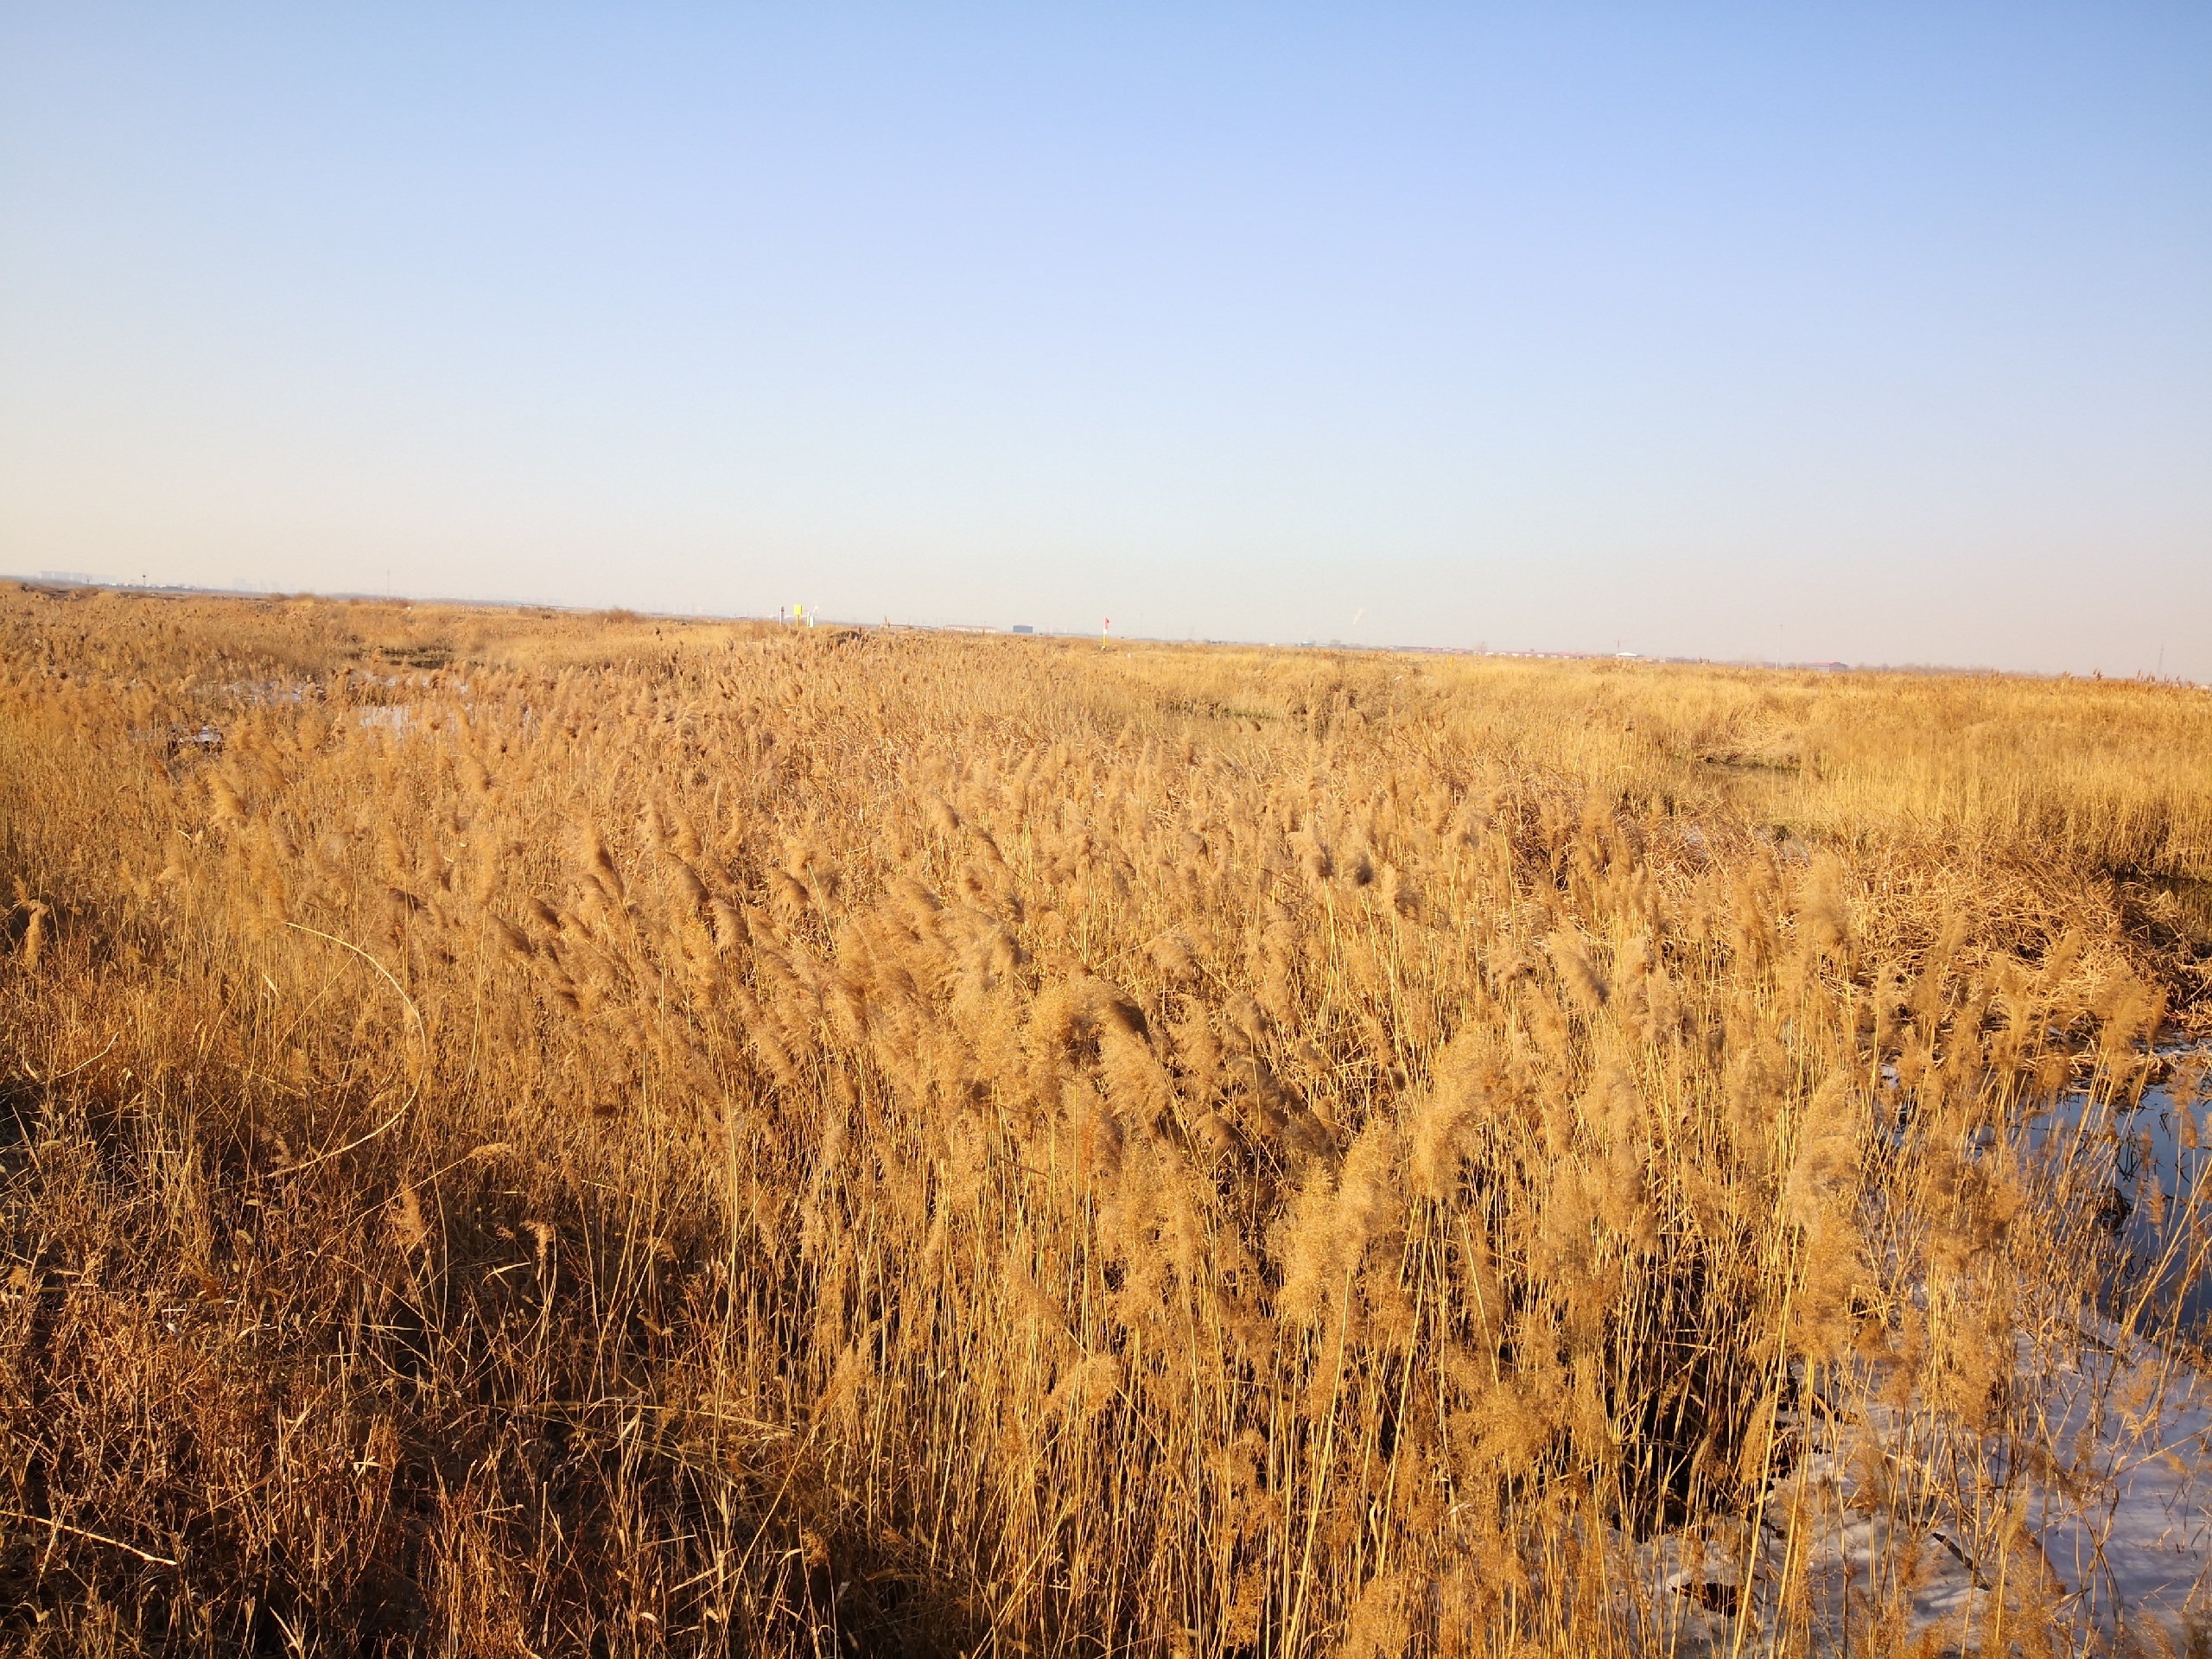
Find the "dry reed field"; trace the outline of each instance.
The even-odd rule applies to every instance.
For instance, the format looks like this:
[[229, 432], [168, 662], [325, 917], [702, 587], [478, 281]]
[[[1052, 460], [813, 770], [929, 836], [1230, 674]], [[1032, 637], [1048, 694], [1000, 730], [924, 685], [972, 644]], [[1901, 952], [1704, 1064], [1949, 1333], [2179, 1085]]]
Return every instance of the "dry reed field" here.
[[[2146, 1089], [2191, 1153], [2212, 991], [2212, 696], [2173, 686], [1208, 648], [9, 588], [0, 601], [0, 1166], [9, 1260], [0, 1266], [0, 1644], [35, 1654], [1529, 1654], [2206, 1651], [2198, 1330], [2165, 1290], [2205, 1268], [2203, 1217], [2129, 1173]], [[2170, 1525], [2146, 1542], [2120, 1486], [2156, 1477]], [[2149, 1205], [2171, 1259], [2145, 1264], [2119, 1217]], [[2080, 1135], [2037, 1131], [2077, 1096]]]

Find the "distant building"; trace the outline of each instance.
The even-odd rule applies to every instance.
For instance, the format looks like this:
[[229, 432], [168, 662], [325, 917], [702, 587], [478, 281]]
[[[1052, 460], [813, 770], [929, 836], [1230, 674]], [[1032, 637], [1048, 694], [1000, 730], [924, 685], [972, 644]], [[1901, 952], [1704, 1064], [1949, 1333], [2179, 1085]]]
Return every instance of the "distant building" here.
[[1011, 631], [1014, 634], [1030, 634], [1034, 632], [1034, 627], [1030, 625], [1013, 625]]

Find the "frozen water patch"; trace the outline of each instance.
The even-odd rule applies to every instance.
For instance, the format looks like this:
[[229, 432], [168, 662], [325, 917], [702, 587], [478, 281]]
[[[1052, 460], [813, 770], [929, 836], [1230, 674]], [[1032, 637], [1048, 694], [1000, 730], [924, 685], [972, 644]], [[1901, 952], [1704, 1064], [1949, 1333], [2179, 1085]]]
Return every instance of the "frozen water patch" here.
[[2212, 1633], [2212, 1387], [2200, 1373], [2147, 1343], [2126, 1341], [2113, 1332], [2109, 1343], [2045, 1379], [2039, 1403], [2051, 1418], [2050, 1442], [2080, 1449], [2070, 1469], [2021, 1472], [2019, 1485], [2029, 1499], [2024, 1517], [2082, 1626], [2118, 1634], [2141, 1619], [2158, 1624], [2181, 1652], [2201, 1633]]
[[[1774, 1652], [1801, 1630], [1816, 1654], [1863, 1652], [1878, 1626], [1935, 1653], [2003, 1651], [2032, 1624], [2086, 1648], [2135, 1642], [2149, 1651], [2199, 1652], [2212, 1629], [2212, 1383], [2169, 1354], [2107, 1328], [2024, 1346], [2018, 1386], [2038, 1452], [2017, 1456], [2003, 1440], [1932, 1432], [1927, 1414], [1872, 1408], [1861, 1417], [1793, 1413], [1780, 1426], [1807, 1450], [1737, 1536], [1662, 1535], [1636, 1550], [1634, 1619], [1650, 1649], [1689, 1654]], [[1963, 1503], [1921, 1478], [1940, 1464], [1968, 1497]]]
[[358, 723], [362, 728], [389, 730], [396, 735], [404, 736], [416, 721], [416, 712], [412, 704], [387, 704], [365, 707], [358, 710]]
[[2071, 1095], [2026, 1125], [2025, 1147], [2032, 1157], [2066, 1165], [2107, 1185], [2113, 1198], [2112, 1223], [2126, 1255], [2119, 1274], [2122, 1289], [2159, 1313], [2171, 1313], [2183, 1328], [2201, 1328], [2212, 1319], [2212, 1250], [2203, 1235], [2212, 1222], [2212, 1146], [2195, 1097], [2212, 1061], [2212, 1048], [2183, 1045], [2159, 1051], [2168, 1081], [2145, 1090], [2138, 1101], [2100, 1099], [2084, 1092]]
[[1796, 1454], [1751, 1520], [1700, 1536], [1674, 1533], [1634, 1548], [1630, 1616], [1650, 1651], [1684, 1653], [1772, 1653], [1804, 1638], [1816, 1654], [1848, 1654], [1923, 1643], [1929, 1653], [1999, 1653], [2044, 1629], [2077, 1651], [2212, 1652], [2212, 1380], [2186, 1358], [2195, 1343], [2149, 1341], [2131, 1331], [2202, 1335], [2212, 1321], [2212, 1277], [2205, 1235], [2212, 1219], [2212, 1138], [2197, 1097], [2212, 1049], [2163, 1050], [2164, 1082], [2133, 1099], [2075, 1094], [2024, 1125], [2018, 1144], [2046, 1174], [2062, 1173], [2075, 1192], [2107, 1192], [2118, 1258], [2105, 1316], [2050, 1312], [2017, 1334], [2004, 1404], [1989, 1432], [1969, 1428], [1920, 1399], [1878, 1404], [1885, 1373], [1862, 1361], [1814, 1376], [1795, 1370], [1796, 1408], [1778, 1414], [1776, 1440]]

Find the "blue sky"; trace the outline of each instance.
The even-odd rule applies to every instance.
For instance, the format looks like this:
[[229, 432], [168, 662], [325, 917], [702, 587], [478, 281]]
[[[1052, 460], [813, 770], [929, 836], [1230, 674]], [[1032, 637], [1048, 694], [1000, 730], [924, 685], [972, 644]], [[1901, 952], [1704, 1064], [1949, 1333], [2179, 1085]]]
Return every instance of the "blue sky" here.
[[1220, 636], [2146, 671], [2212, 678], [2212, 10], [2091, 4], [1858, 7], [595, 9], [587, 7], [0, 9], [0, 569], [759, 613], [798, 601], [831, 615]]

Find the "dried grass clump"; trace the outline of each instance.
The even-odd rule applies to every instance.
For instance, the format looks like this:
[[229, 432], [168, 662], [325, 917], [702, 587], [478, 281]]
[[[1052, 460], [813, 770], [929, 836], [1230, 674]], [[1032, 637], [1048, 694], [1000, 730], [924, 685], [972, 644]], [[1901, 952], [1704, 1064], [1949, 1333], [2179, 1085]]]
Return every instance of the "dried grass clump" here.
[[[2139, 1090], [2162, 1024], [2200, 1013], [2212, 943], [2188, 906], [2212, 869], [2212, 711], [2166, 688], [1142, 649], [411, 607], [0, 594], [0, 988], [9, 1266], [0, 1327], [6, 1643], [29, 1651], [610, 1653], [1141, 1649], [1155, 1652], [1633, 1652], [1645, 1641], [1625, 1562], [1662, 1532], [1737, 1557], [1814, 1412], [1894, 1411], [1924, 1452], [1868, 1484], [1898, 1536], [1952, 1502], [1961, 1447], [2036, 1442], [2013, 1381], [2015, 1330], [2089, 1305], [2117, 1283], [2096, 1181], [2027, 1158], [2018, 1129], [2065, 1090]], [[1905, 1549], [1854, 1593], [1858, 1652], [1898, 1643], [1918, 1571]], [[1976, 1570], [2032, 1583], [2019, 1528], [1994, 1527]]]

